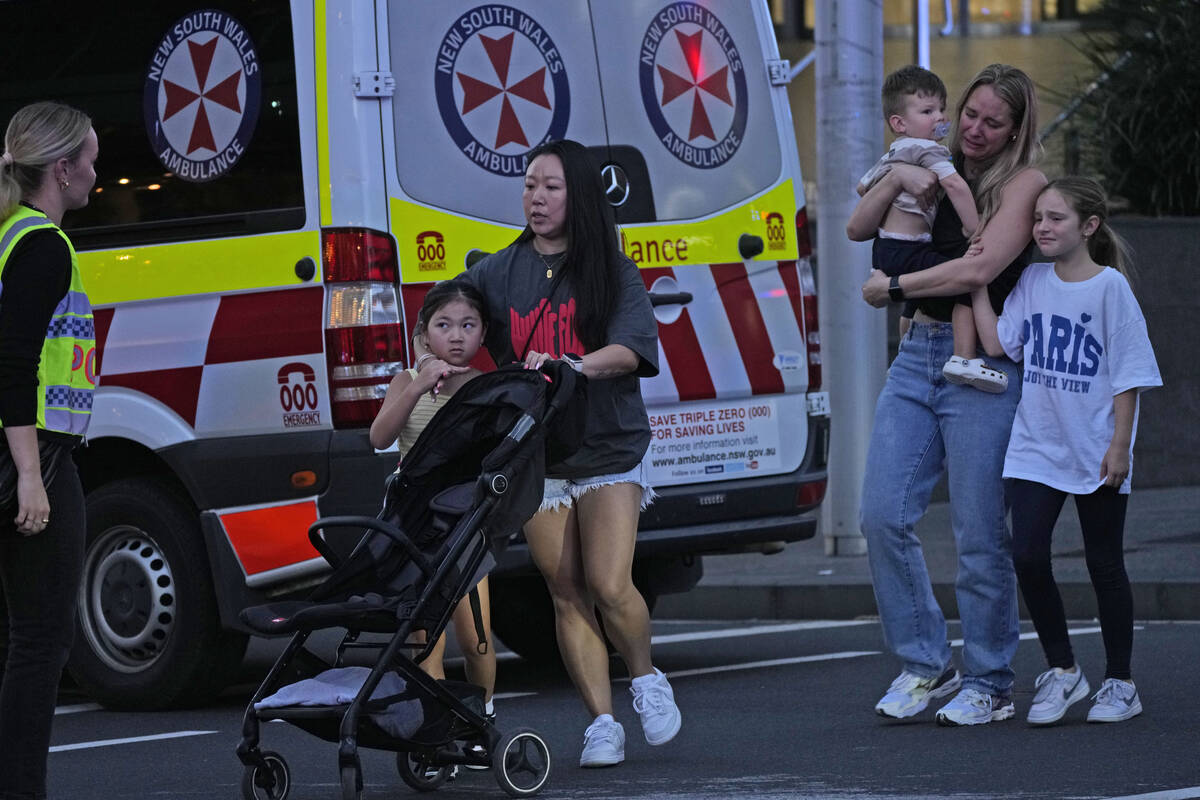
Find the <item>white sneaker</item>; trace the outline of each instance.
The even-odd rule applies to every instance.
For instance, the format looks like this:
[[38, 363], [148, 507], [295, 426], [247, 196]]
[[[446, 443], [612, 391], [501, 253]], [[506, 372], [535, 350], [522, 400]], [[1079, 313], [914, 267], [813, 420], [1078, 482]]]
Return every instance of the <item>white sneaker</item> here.
[[597, 717], [585, 732], [584, 744], [580, 759], [580, 766], [586, 768], [611, 766], [621, 763], [624, 759], [625, 734], [622, 725], [614, 720], [611, 715], [604, 714]]
[[875, 712], [882, 716], [898, 719], [914, 716], [924, 710], [932, 700], [949, 695], [958, 690], [961, 684], [961, 677], [957, 670], [948, 667], [939, 677], [925, 678], [904, 670], [892, 683], [886, 693], [875, 706]]
[[1131, 682], [1113, 678], [1106, 678], [1094, 698], [1096, 702], [1090, 710], [1087, 717], [1087, 722], [1118, 722], [1127, 720], [1141, 713], [1142, 707], [1135, 685]]
[[1081, 670], [1077, 666], [1075, 672], [1069, 672], [1060, 668], [1053, 668], [1041, 674], [1035, 681], [1035, 696], [1026, 720], [1031, 724], [1046, 725], [1059, 721], [1071, 705], [1086, 697], [1090, 691], [1090, 687]]
[[1008, 719], [1014, 716], [1015, 708], [1011, 697], [994, 696], [971, 688], [963, 688], [953, 700], [936, 713], [935, 720], [941, 726], [961, 726], [978, 725]]
[[971, 359], [966, 359], [956, 356], [952, 356], [943, 367], [943, 374], [946, 380], [955, 384], [963, 384], [990, 393], [1002, 393], [1006, 391], [1008, 384], [1008, 377], [1004, 372], [989, 366], [981, 358]]
[[633, 707], [639, 714], [646, 741], [653, 746], [662, 745], [674, 738], [681, 728], [681, 713], [674, 700], [672, 688], [665, 675], [655, 667], [654, 672], [634, 679], [630, 689], [633, 696]]

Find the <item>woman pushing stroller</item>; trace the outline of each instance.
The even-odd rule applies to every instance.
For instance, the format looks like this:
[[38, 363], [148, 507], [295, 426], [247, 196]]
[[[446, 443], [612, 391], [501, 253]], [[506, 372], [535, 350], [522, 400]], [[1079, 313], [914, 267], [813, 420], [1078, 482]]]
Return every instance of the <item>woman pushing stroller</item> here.
[[[625, 737], [622, 725], [614, 719], [605, 633], [625, 661], [632, 679], [633, 702], [649, 745], [668, 743], [680, 730], [681, 716], [666, 676], [651, 664], [649, 610], [632, 581], [632, 565], [639, 514], [655, 497], [641, 465], [651, 434], [637, 378], [657, 375], [657, 327], [644, 285], [635, 266], [618, 251], [613, 213], [604, 196], [598, 169], [582, 145], [568, 140], [545, 143], [530, 152], [522, 202], [527, 226], [510, 247], [483, 259], [459, 278], [480, 289], [489, 307], [485, 343], [496, 364], [519, 362], [532, 369], [559, 357], [590, 379], [587, 422], [580, 450], [559, 464], [549, 465], [541, 509], [523, 528], [534, 561], [546, 582], [555, 607], [557, 641], [566, 667], [592, 720], [586, 731], [579, 765], [587, 767], [611, 766], [623, 762]], [[463, 368], [442, 369], [438, 382], [453, 380]], [[428, 360], [419, 371], [435, 368]]]

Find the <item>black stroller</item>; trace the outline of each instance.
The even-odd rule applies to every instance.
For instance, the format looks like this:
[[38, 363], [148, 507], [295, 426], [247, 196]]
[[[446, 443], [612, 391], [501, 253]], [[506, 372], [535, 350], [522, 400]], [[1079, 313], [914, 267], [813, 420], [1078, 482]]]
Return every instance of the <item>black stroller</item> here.
[[[331, 517], [318, 520], [308, 530], [309, 539], [334, 570], [306, 601], [282, 601], [245, 609], [240, 616], [251, 629], [263, 634], [294, 634], [246, 708], [238, 756], [245, 767], [242, 789], [246, 800], [283, 800], [289, 791], [289, 771], [282, 755], [259, 749], [261, 721], [282, 719], [324, 740], [336, 742], [343, 800], [360, 800], [363, 786], [359, 746], [396, 752], [399, 777], [414, 790], [430, 791], [445, 781], [456, 764], [490, 767], [501, 788], [515, 798], [538, 793], [551, 773], [549, 748], [538, 732], [524, 728], [501, 733], [484, 715], [483, 690], [467, 683], [433, 680], [418, 667], [447, 625], [457, 602], [473, 588], [508, 540], [537, 509], [541, 498], [548, 427], [573, 400], [579, 376], [563, 362], [550, 362], [541, 372], [513, 366], [482, 375], [463, 385], [435, 416], [386, 485], [384, 506], [378, 517]], [[319, 694], [298, 701], [289, 691], [357, 668], [362, 686], [351, 682], [333, 702]], [[338, 627], [347, 628], [331, 665], [304, 646], [312, 631]], [[346, 651], [367, 647], [380, 650], [373, 667], [340, 669]], [[357, 532], [352, 548], [338, 547], [337, 530]], [[360, 633], [390, 634], [386, 641], [359, 642]], [[563, 449], [564, 433], [549, 436], [556, 448]], [[410, 634], [424, 629], [425, 642], [413, 644]]]

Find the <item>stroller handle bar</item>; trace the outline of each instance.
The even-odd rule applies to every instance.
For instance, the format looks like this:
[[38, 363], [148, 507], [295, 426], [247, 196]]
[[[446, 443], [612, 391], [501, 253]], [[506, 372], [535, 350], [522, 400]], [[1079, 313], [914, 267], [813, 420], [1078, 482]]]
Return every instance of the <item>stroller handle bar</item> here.
[[427, 577], [433, 576], [434, 569], [425, 556], [400, 528], [384, 520], [374, 517], [345, 515], [321, 518], [312, 523], [308, 529], [308, 536], [315, 549], [328, 561], [335, 566], [331, 552], [320, 534], [323, 528], [355, 527], [365, 527], [383, 534], [395, 541], [418, 566]]

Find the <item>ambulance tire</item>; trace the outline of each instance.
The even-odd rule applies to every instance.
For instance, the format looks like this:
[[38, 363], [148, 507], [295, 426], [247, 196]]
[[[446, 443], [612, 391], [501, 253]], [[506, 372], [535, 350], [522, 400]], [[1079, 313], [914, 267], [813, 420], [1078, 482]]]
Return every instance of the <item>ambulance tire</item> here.
[[[491, 621], [493, 632], [505, 646], [530, 663], [548, 667], [563, 667], [557, 643], [553, 604], [543, 577], [536, 575], [492, 576], [489, 581], [491, 596]], [[649, 611], [653, 613], [657, 596], [645, 586], [638, 586]], [[610, 654], [616, 652], [611, 643], [606, 640]]]
[[87, 495], [87, 541], [78, 600], [76, 637], [67, 668], [80, 689], [108, 708], [147, 710], [194, 706], [210, 700], [237, 677], [249, 639], [245, 634], [222, 629], [196, 510], [165, 482], [150, 478], [119, 480], [99, 487]]

